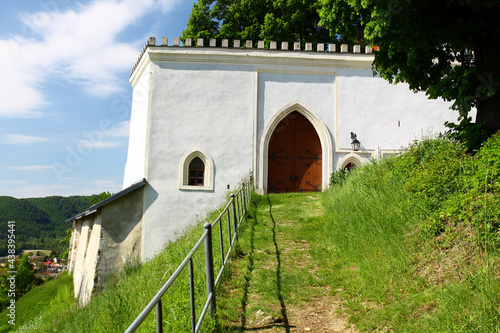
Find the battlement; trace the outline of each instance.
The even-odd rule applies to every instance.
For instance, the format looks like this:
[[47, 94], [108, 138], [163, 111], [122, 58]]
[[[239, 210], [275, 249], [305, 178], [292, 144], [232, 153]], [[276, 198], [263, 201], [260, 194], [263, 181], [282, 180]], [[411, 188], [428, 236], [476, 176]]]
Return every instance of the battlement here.
[[361, 47], [361, 45], [357, 44], [351, 46], [347, 44], [340, 44], [339, 50], [337, 50], [337, 44], [331, 43], [305, 43], [304, 48], [300, 42], [283, 42], [279, 43], [275, 41], [266, 42], [260, 39], [255, 45], [253, 40], [246, 40], [242, 45], [242, 41], [237, 39], [232, 40], [232, 47], [229, 39], [209, 39], [209, 45], [204, 45], [204, 39], [199, 37], [196, 41], [191, 38], [187, 38], [182, 46], [180, 38], [174, 38], [172, 45], [168, 45], [168, 38], [162, 36], [160, 45], [156, 45], [156, 38], [151, 36], [146, 43], [137, 60], [132, 69], [132, 74], [141, 60], [148, 47], [167, 47], [198, 48], [202, 47], [215, 48], [251, 49], [262, 50], [269, 50], [289, 52], [297, 51], [306, 52], [320, 52], [335, 53], [339, 51], [341, 53], [364, 54], [373, 54], [373, 49], [369, 46]]

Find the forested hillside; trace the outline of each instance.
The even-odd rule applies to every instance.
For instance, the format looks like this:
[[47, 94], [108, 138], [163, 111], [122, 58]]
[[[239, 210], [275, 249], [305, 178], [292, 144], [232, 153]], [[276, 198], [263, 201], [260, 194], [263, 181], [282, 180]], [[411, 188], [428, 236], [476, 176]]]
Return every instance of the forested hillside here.
[[0, 196], [0, 225], [5, 227], [0, 227], [0, 256], [5, 256], [7, 253], [7, 221], [15, 221], [16, 248], [19, 252], [25, 249], [47, 249], [59, 251], [63, 250], [59, 241], [66, 236], [66, 230], [71, 228], [71, 224], [66, 224], [65, 220], [81, 212], [90, 206], [90, 201], [93, 196], [75, 196], [67, 197], [55, 196], [40, 198], [17, 199], [12, 197], [4, 196]]

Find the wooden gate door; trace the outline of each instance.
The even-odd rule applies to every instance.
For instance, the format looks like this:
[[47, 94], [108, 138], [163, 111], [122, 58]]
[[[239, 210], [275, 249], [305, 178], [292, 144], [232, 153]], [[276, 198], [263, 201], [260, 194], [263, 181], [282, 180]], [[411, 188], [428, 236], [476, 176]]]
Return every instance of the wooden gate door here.
[[321, 191], [322, 177], [322, 155], [321, 144], [316, 131], [312, 125], [303, 115], [298, 112], [294, 111], [284, 118], [278, 125], [274, 131], [269, 142], [268, 161], [268, 193], [291, 192], [300, 192]]

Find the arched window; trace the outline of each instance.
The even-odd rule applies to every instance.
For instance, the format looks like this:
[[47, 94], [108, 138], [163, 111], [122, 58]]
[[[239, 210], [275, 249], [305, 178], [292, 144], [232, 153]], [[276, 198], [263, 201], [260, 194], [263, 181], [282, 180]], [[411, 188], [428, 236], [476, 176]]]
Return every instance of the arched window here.
[[189, 165], [188, 172], [189, 174], [188, 185], [193, 186], [204, 186], [204, 180], [205, 166], [203, 162], [199, 157], [195, 157], [190, 163]]
[[352, 162], [348, 162], [343, 168], [344, 171], [349, 172], [356, 167], [356, 166], [357, 165]]
[[200, 148], [196, 148], [185, 153], [180, 160], [179, 169], [179, 190], [196, 191], [213, 191], [214, 189], [215, 166], [211, 157], [206, 151]]
[[347, 172], [351, 171], [358, 166], [362, 165], [362, 164], [366, 163], [367, 159], [362, 157], [359, 155], [355, 153], [350, 153], [345, 156], [341, 158], [338, 164], [337, 170], [342, 170]]

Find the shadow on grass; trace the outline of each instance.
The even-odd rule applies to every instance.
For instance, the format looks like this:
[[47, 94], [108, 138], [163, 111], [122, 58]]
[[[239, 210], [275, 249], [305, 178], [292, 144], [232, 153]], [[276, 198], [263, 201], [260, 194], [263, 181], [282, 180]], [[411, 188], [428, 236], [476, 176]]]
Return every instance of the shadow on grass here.
[[[240, 326], [241, 331], [244, 331], [246, 326], [246, 312], [248, 301], [250, 282], [252, 277], [252, 273], [254, 269], [254, 238], [256, 225], [258, 224], [258, 214], [255, 214], [253, 221], [251, 222], [250, 235], [250, 245], [249, 262], [247, 267], [247, 271], [244, 278], [245, 280], [243, 297], [241, 303], [242, 307], [241, 322], [241, 328]], [[252, 204], [256, 206], [256, 204], [252, 199]]]
[[[247, 310], [250, 288], [255, 261], [255, 236], [256, 228], [261, 222], [261, 217], [256, 213], [253, 220], [249, 220], [250, 234], [250, 251], [248, 257], [248, 263], [244, 279], [245, 281], [243, 295], [241, 301], [241, 306], [242, 310], [241, 315], [241, 325], [237, 328], [234, 326], [225, 328], [226, 330], [237, 330], [241, 332], [248, 331], [256, 331], [264, 329], [268, 329], [274, 327], [284, 327], [287, 333], [290, 332], [291, 327], [288, 320], [287, 311], [283, 296], [282, 297], [281, 276], [281, 258], [276, 236], [276, 222], [274, 219], [272, 212], [272, 205], [268, 196], [266, 201], [269, 205], [269, 215], [272, 222], [272, 235], [277, 259], [276, 276], [277, 285], [276, 286], [277, 296], [280, 303], [280, 311], [283, 318], [283, 322], [278, 322], [274, 324], [265, 326], [248, 328], [246, 327], [247, 323]], [[257, 206], [260, 203], [251, 203]], [[254, 207], [256, 212], [258, 207]]]
[[268, 195], [267, 200], [269, 204], [269, 214], [271, 219], [273, 223], [272, 231], [273, 235], [273, 241], [275, 246], [277, 261], [276, 275], [277, 287], [277, 294], [280, 304], [280, 308], [283, 319], [284, 325], [287, 333], [290, 332], [290, 327], [287, 315], [287, 311], [285, 303], [282, 295], [281, 284], [281, 262], [280, 251], [277, 243], [276, 236], [276, 223], [272, 211], [272, 205]]

